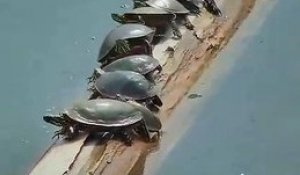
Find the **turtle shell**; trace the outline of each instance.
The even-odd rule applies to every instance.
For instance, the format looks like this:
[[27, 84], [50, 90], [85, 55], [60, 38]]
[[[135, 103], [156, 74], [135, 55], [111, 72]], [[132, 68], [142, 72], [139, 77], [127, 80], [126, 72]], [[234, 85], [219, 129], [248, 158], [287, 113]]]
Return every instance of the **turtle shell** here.
[[95, 87], [98, 92], [103, 96], [109, 98], [117, 98], [118, 96], [119, 95], [127, 100], [143, 100], [156, 95], [157, 90], [154, 84], [148, 80], [142, 75], [138, 73], [130, 71], [117, 71], [113, 72], [107, 72], [101, 75], [95, 82]]
[[[123, 24], [116, 28], [111, 31], [110, 32], [106, 37], [103, 42], [99, 52], [98, 61], [107, 56], [108, 53], [115, 47], [116, 43], [116, 41], [121, 39], [122, 40], [128, 39], [137, 38], [154, 35], [155, 31], [152, 29], [142, 24]], [[148, 37], [151, 38], [153, 37]], [[153, 41], [148, 41], [151, 42]]]
[[170, 13], [164, 10], [158, 8], [148, 7], [139, 7], [141, 8], [136, 8], [129, 12], [124, 13], [127, 15], [128, 14], [132, 14], [132, 15], [136, 14], [141, 15], [145, 14], [145, 15], [149, 14], [149, 15], [153, 14], [157, 14], [162, 15], [167, 14], [169, 15]]
[[66, 111], [66, 114], [72, 119], [78, 122], [86, 124], [107, 127], [118, 127], [127, 126], [138, 122], [144, 119], [144, 120], [149, 131], [158, 131], [161, 127], [161, 123], [159, 119], [152, 113], [148, 110], [137, 104], [108, 99], [98, 99], [96, 100], [82, 101], [74, 104], [72, 108]]
[[178, 14], [188, 14], [189, 12], [182, 4], [175, 0], [149, 0], [145, 2], [148, 4], [146, 5], [148, 5], [152, 7], [162, 9], [168, 12]]
[[132, 55], [134, 56], [130, 56], [119, 59], [106, 66], [102, 68], [105, 72], [111, 72], [120, 70], [127, 71], [131, 71], [139, 73], [143, 75], [145, 75], [150, 72], [151, 72], [160, 66], [159, 61], [156, 59], [150, 56], [146, 55]]

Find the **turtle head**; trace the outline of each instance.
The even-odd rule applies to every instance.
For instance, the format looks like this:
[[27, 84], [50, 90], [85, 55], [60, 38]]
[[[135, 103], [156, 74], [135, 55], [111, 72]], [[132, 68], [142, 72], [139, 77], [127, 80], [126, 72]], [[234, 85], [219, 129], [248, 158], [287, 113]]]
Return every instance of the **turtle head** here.
[[56, 131], [53, 137], [52, 138], [58, 137], [59, 139], [60, 135], [66, 136], [64, 137], [67, 139], [71, 139], [75, 137], [78, 133], [78, 128], [77, 130], [76, 125], [72, 125], [74, 124], [66, 117], [68, 117], [67, 114], [61, 114], [57, 116], [53, 116], [47, 115], [49, 116], [43, 116], [43, 120], [46, 122], [56, 126], [62, 127], [60, 130]]
[[113, 20], [119, 23], [124, 24], [126, 23], [126, 21], [123, 15], [115, 14], [117, 13], [112, 13], [111, 16]]

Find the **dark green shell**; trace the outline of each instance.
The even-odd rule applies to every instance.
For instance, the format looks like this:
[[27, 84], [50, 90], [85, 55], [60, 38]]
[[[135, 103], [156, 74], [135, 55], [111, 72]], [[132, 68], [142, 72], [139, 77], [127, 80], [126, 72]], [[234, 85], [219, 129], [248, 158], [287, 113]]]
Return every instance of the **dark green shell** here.
[[109, 98], [117, 98], [119, 94], [121, 96], [127, 100], [143, 100], [153, 96], [157, 95], [157, 90], [154, 83], [153, 83], [148, 80], [142, 75], [138, 73], [130, 71], [116, 71], [112, 72], [107, 72], [101, 75], [95, 82], [95, 87], [98, 92], [103, 96]]
[[105, 72], [122, 71], [131, 71], [139, 73], [143, 75], [145, 75], [150, 72], [151, 72], [159, 67], [160, 65], [157, 59], [147, 55], [132, 55], [134, 56], [130, 56], [119, 59], [106, 66], [102, 68]]

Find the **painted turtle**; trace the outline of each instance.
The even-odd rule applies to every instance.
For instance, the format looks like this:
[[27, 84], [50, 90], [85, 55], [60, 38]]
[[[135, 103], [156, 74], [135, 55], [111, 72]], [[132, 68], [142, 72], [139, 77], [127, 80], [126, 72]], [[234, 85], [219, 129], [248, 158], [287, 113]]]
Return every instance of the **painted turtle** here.
[[158, 111], [159, 110], [157, 106], [162, 106], [163, 103], [157, 94], [158, 90], [154, 83], [149, 81], [142, 75], [138, 73], [130, 71], [116, 71], [112, 72], [101, 72], [99, 76], [96, 80], [92, 89], [94, 93], [90, 99], [98, 98], [98, 96], [113, 99], [117, 99], [123, 101], [135, 101], [143, 104], [150, 109], [154, 111]]
[[[117, 60], [113, 62], [106, 66], [102, 67], [103, 72], [111, 72], [120, 70], [127, 71], [131, 71], [139, 73], [143, 75], [149, 80], [153, 82], [156, 78], [158, 74], [162, 71], [162, 68], [158, 60], [150, 56], [141, 54], [143, 55], [134, 55], [125, 57]], [[88, 78], [89, 82], [89, 83], [93, 83], [97, 78], [99, 74], [100, 73], [97, 73], [102, 71], [98, 69], [95, 69], [94, 73]]]
[[[161, 9], [173, 14], [175, 14], [177, 19], [180, 18], [183, 20], [184, 24], [187, 29], [192, 30], [194, 29], [194, 27], [187, 17], [188, 14], [190, 14], [190, 11], [183, 6], [182, 4], [175, 0], [149, 0], [145, 2], [147, 5], [152, 7]], [[176, 31], [179, 32], [177, 35], [181, 36], [180, 30]]]
[[[190, 14], [190, 11], [183, 6], [182, 4], [175, 0], [150, 0], [146, 1], [142, 0], [134, 0], [134, 4], [138, 4], [140, 6], [138, 7], [145, 6], [149, 6], [154, 8], [163, 10], [164, 11], [175, 15], [175, 19], [177, 20], [179, 19], [183, 20], [184, 24], [185, 25], [187, 29], [192, 30], [194, 29], [194, 27], [187, 17], [188, 14]], [[181, 33], [178, 29], [177, 25], [173, 22], [171, 26], [173, 30], [174, 38], [177, 39], [181, 38]]]
[[141, 8], [136, 8], [129, 12], [125, 13], [122, 15], [117, 14], [113, 14], [111, 15], [113, 20], [122, 24], [127, 23], [142, 23], [146, 25], [151, 27], [156, 28], [156, 35], [160, 36], [165, 30], [167, 28], [168, 28], [170, 25], [173, 31], [174, 37], [176, 39], [181, 37], [179, 30], [175, 21], [176, 17], [176, 15], [172, 13], [170, 13], [162, 9], [150, 7], [139, 7]]
[[61, 129], [55, 132], [54, 137], [62, 135], [67, 139], [73, 139], [81, 132], [95, 133], [100, 132], [107, 132], [111, 133], [115, 136], [120, 137], [127, 145], [131, 145], [132, 141], [133, 131], [137, 132], [148, 141], [152, 140], [151, 139], [149, 133], [151, 132], [155, 132], [159, 134], [162, 125], [159, 119], [152, 112], [140, 105], [136, 103], [132, 102], [123, 102], [115, 100], [107, 99], [96, 99], [98, 100], [82, 101], [74, 104], [72, 107], [61, 114], [56, 116], [44, 116], [43, 120], [48, 123], [61, 127]]
[[154, 33], [155, 35], [155, 30], [148, 27], [142, 24], [126, 24], [119, 26], [111, 31], [106, 37], [103, 42], [99, 52], [98, 59], [98, 63], [99, 61], [102, 65], [106, 65], [114, 60], [125, 56], [137, 54], [143, 54], [152, 55], [152, 47], [151, 43], [153, 39]]

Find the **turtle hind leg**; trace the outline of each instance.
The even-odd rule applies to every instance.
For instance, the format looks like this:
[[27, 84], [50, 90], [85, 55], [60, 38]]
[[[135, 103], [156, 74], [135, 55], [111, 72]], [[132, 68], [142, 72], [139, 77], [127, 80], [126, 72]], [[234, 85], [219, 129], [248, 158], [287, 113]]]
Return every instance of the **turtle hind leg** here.
[[145, 107], [146, 105], [146, 109], [147, 108], [151, 111], [156, 113], [159, 112], [160, 109], [154, 104], [152, 102], [150, 103], [146, 103]]
[[148, 142], [152, 141], [151, 140], [150, 134], [146, 126], [146, 124], [144, 120], [143, 120], [140, 122], [139, 123], [136, 129], [135, 130], [140, 136]]
[[157, 95], [156, 95], [152, 98], [152, 102], [156, 105], [161, 107], [163, 104], [163, 103], [159, 96]]
[[116, 132], [115, 135], [117, 137], [126, 145], [129, 146], [131, 146], [133, 141], [133, 135], [132, 128], [128, 128], [126, 129], [122, 129]]

